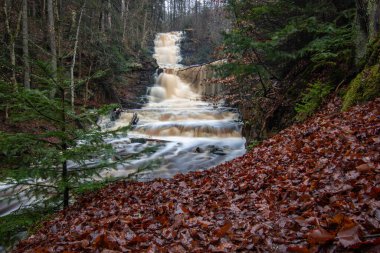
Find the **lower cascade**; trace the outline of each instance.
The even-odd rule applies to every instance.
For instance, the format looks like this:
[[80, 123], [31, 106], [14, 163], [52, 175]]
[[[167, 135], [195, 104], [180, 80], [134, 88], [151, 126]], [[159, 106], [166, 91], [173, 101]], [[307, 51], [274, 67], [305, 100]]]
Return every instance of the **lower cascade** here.
[[[181, 59], [179, 43], [182, 37], [182, 32], [158, 33], [155, 39], [155, 51], [154, 56], [160, 68], [154, 86], [148, 89], [148, 103], [141, 109], [134, 109], [121, 113], [120, 118], [113, 122], [105, 120], [100, 124], [106, 129], [115, 129], [126, 126], [131, 122], [133, 115], [138, 115], [139, 121], [128, 134], [125, 138], [120, 137], [109, 140], [114, 146], [120, 156], [131, 156], [131, 154], [140, 154], [138, 158], [130, 160], [124, 164], [120, 165], [116, 171], [106, 171], [105, 175], [116, 176], [126, 176], [140, 168], [153, 168], [149, 170], [145, 170], [139, 173], [139, 180], [147, 180], [158, 177], [165, 178], [173, 176], [177, 173], [184, 173], [196, 170], [206, 169], [245, 154], [245, 140], [241, 134], [241, 124], [239, 120], [239, 115], [234, 109], [202, 101], [201, 95], [192, 90], [191, 85], [182, 80], [175, 73], [183, 67], [180, 63]], [[148, 149], [149, 153], [141, 152]]]

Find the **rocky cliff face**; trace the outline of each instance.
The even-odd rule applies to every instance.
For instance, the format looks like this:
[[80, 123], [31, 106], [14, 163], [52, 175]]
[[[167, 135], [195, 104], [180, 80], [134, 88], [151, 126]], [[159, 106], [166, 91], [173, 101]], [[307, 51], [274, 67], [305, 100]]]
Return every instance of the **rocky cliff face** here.
[[144, 60], [141, 64], [137, 64], [132, 70], [125, 75], [125, 83], [116, 86], [116, 92], [119, 100], [121, 104], [124, 108], [141, 108], [146, 101], [146, 96], [148, 87], [154, 86], [154, 74], [158, 67], [158, 66], [153, 58]]
[[104, 79], [98, 80], [97, 88], [90, 91], [91, 100], [87, 102], [87, 106], [99, 106], [103, 104], [109, 104], [114, 103], [122, 105], [125, 108], [140, 108], [145, 103], [148, 86], [149, 87], [154, 85], [154, 74], [158, 67], [155, 60], [151, 57], [146, 57], [136, 61], [135, 63], [131, 63], [128, 70], [124, 73], [117, 76], [108, 76]]
[[199, 36], [199, 31], [192, 29], [185, 29], [184, 32], [184, 36], [181, 41], [181, 53], [182, 59], [181, 64], [188, 66], [204, 63], [210, 62], [214, 60], [213, 54], [214, 50], [217, 45], [215, 41], [213, 41], [210, 37], [204, 36]]
[[372, 38], [373, 38], [378, 35], [378, 34], [380, 30], [380, 1], [378, 0], [369, 0], [367, 12], [368, 12], [369, 20], [369, 37]]
[[182, 69], [176, 71], [176, 74], [183, 80], [191, 84], [192, 89], [199, 94], [207, 97], [212, 96], [219, 96], [223, 95], [223, 94], [226, 89], [223, 84], [218, 84], [208, 81], [212, 78], [216, 76], [216, 72], [215, 68], [224, 61], [215, 61], [210, 63], [201, 65], [192, 66]]

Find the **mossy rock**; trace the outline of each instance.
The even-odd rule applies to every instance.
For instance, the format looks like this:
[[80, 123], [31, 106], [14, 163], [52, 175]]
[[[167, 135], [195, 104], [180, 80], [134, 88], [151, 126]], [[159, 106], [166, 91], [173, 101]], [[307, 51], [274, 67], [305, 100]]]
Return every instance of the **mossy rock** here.
[[143, 65], [140, 63], [136, 62], [132, 62], [130, 63], [129, 63], [128, 67], [134, 70], [141, 70], [143, 69]]
[[380, 63], [370, 67], [366, 67], [350, 84], [348, 89], [344, 97], [343, 104], [343, 110], [347, 110], [350, 107], [356, 104], [374, 99], [380, 95], [380, 71], [379, 73]]

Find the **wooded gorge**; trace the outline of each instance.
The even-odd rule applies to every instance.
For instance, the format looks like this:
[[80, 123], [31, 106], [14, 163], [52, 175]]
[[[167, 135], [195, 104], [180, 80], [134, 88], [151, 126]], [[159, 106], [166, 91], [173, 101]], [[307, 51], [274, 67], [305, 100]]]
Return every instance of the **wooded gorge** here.
[[[141, 107], [147, 100], [141, 97], [154, 82], [153, 75], [158, 66], [153, 58], [153, 40], [156, 33], [186, 29], [192, 37], [185, 42], [191, 45], [189, 53], [183, 56], [188, 65], [200, 61], [210, 61], [213, 49], [222, 39], [219, 31], [225, 23], [224, 6], [218, 1], [199, 1], [183, 0], [169, 1], [95, 0], [73, 1], [43, 0], [2, 0], [1, 4], [0, 27], [1, 40], [0, 77], [0, 170], [2, 189], [0, 195], [0, 214], [6, 216], [1, 218], [0, 245], [9, 246], [19, 237], [18, 233], [22, 232], [46, 215], [69, 205], [72, 195], [87, 189], [101, 186], [105, 184], [91, 181], [101, 170], [114, 168], [119, 162], [114, 159], [116, 154], [113, 147], [104, 141], [116, 132], [101, 132], [97, 127], [97, 121], [115, 107]], [[27, 206], [32, 203], [31, 208], [23, 208], [23, 204]], [[203, 50], [193, 50], [203, 45]], [[72, 166], [79, 167], [73, 172]], [[13, 215], [5, 215], [15, 210]]]
[[380, 166], [380, 107], [380, 0], [87, 0], [0, 0], [0, 252], [236, 252], [378, 252], [380, 240], [379, 172]]
[[68, 70], [64, 77], [74, 84], [75, 92], [70, 95], [78, 98], [76, 103], [87, 104], [96, 101], [103, 103], [108, 102], [117, 102], [117, 97], [113, 88], [116, 83], [123, 82], [124, 74], [136, 69], [142, 69], [142, 64], [153, 61], [151, 55], [153, 38], [156, 32], [192, 28], [197, 28], [195, 38], [205, 41], [201, 36], [208, 36], [212, 34], [219, 34], [218, 30], [208, 29], [206, 20], [214, 20], [213, 24], [218, 22], [218, 15], [214, 16], [213, 12], [221, 8], [218, 3], [204, 3], [188, 1], [127, 1], [117, 1], [113, 0], [105, 1], [18, 1], [2, 1], [2, 25], [0, 29], [2, 36], [2, 73], [4, 81], [10, 82], [14, 85], [23, 83], [27, 89], [32, 82], [32, 88], [50, 88], [34, 78], [40, 71], [36, 61], [50, 63], [52, 73], [57, 72], [57, 68]]
[[[345, 86], [349, 89], [343, 97], [344, 110], [358, 102], [376, 97], [379, 93], [378, 65], [379, 45], [378, 35], [379, 29], [379, 1], [230, 1], [229, 7], [235, 17], [234, 28], [225, 37], [223, 52], [228, 58], [228, 63], [222, 69], [222, 75], [232, 77], [227, 82], [231, 88], [230, 97], [242, 110], [243, 115], [247, 120], [245, 136], [251, 139], [262, 139], [297, 120], [301, 121], [313, 114], [330, 94], [345, 93]], [[357, 84], [362, 87], [347, 86], [362, 71], [367, 73], [371, 67], [374, 71], [369, 78], [368, 84]]]

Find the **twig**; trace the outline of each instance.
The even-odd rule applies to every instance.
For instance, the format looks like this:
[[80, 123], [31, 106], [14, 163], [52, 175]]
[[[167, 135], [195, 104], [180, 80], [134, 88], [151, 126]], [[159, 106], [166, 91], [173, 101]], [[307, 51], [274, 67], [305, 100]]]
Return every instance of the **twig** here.
[[55, 122], [57, 122], [61, 124], [63, 124], [65, 123], [61, 121], [51, 117], [43, 113], [33, 105], [34, 104], [27, 99], [25, 99], [25, 100], [29, 106], [33, 109], [39, 114], [47, 119], [51, 120]]
[[380, 234], [371, 234], [373, 235], [368, 235], [362, 237], [366, 239], [376, 238], [380, 237]]

